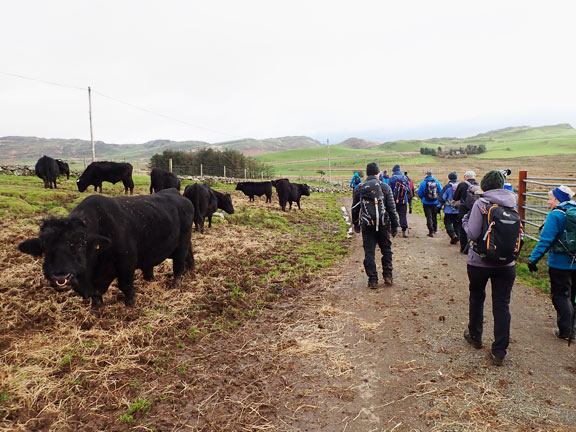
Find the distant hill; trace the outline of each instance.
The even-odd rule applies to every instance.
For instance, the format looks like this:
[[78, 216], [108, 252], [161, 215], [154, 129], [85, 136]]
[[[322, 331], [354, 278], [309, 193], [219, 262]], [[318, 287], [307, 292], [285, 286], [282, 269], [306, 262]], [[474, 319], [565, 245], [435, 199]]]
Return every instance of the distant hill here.
[[[322, 146], [320, 142], [308, 137], [284, 137], [260, 140], [248, 139], [212, 144], [200, 141], [185, 141], [155, 140], [140, 144], [108, 144], [101, 141], [95, 142], [95, 152], [98, 160], [105, 160], [138, 162], [147, 162], [155, 153], [161, 153], [165, 150], [191, 151], [208, 147], [218, 150], [233, 149], [247, 155], [253, 155], [295, 149]], [[32, 164], [43, 155], [69, 160], [91, 159], [91, 143], [85, 140], [73, 139], [51, 139], [32, 137], [10, 136], [0, 138], [0, 163], [9, 164]]]
[[339, 144], [339, 146], [344, 147], [355, 149], [363, 149], [373, 147], [379, 145], [380, 143], [357, 138], [350, 138], [346, 140]]
[[[484, 144], [488, 151], [477, 157], [484, 158], [504, 158], [561, 154], [571, 154], [576, 152], [576, 131], [569, 123], [549, 126], [533, 127], [526, 126], [512, 127], [487, 132], [465, 138], [448, 137], [419, 140], [402, 140], [380, 143], [357, 138], [349, 138], [341, 143], [330, 146], [332, 157], [345, 159], [366, 154], [376, 155], [397, 153], [419, 153], [421, 147], [449, 149]], [[96, 157], [100, 160], [127, 161], [145, 165], [154, 154], [169, 150], [191, 151], [208, 147], [218, 150], [234, 149], [248, 156], [257, 156], [261, 161], [273, 163], [320, 159], [325, 158], [327, 148], [325, 144], [306, 136], [292, 136], [288, 137], [261, 139], [245, 139], [212, 144], [200, 141], [183, 141], [155, 140], [140, 144], [108, 144], [98, 140], [95, 144]], [[0, 138], [0, 164], [34, 164], [38, 158], [45, 154], [53, 157], [76, 162], [91, 159], [91, 146], [89, 141], [76, 139], [53, 139], [9, 136]]]

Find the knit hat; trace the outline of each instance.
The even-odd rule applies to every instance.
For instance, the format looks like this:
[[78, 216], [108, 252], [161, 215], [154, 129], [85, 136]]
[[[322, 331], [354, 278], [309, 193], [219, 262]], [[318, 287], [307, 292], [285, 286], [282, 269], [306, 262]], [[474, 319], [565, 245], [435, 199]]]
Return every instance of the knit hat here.
[[552, 190], [552, 193], [556, 199], [560, 202], [570, 201], [572, 197], [574, 194], [571, 189], [567, 186], [563, 185], [560, 186]]
[[495, 189], [502, 189], [504, 185], [505, 178], [501, 171], [493, 170], [486, 173], [482, 179], [480, 184], [481, 188], [484, 192]]
[[448, 175], [448, 179], [451, 180], [457, 180], [457, 173], [455, 172], [450, 172]]
[[372, 162], [372, 163], [367, 164], [366, 170], [366, 174], [369, 176], [374, 175], [378, 175], [380, 171], [380, 170], [376, 162]]
[[400, 166], [397, 164], [393, 166], [392, 170], [393, 172], [400, 171]]
[[466, 178], [470, 178], [475, 179], [476, 177], [476, 173], [474, 171], [470, 170], [464, 173], [464, 177]]

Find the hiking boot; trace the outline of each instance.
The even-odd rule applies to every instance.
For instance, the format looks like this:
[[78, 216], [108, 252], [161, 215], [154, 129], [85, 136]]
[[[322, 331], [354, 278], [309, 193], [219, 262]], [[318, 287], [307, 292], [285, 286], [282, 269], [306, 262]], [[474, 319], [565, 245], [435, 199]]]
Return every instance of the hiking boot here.
[[492, 362], [495, 366], [502, 366], [504, 358], [502, 356], [502, 358], [497, 356], [491, 351], [490, 350], [490, 355]]
[[392, 276], [388, 276], [390, 277], [384, 277], [384, 284], [389, 286], [393, 285], [393, 280]]
[[378, 281], [368, 281], [368, 288], [371, 289], [376, 289], [378, 286]]
[[402, 233], [403, 238], [407, 238], [408, 237], [407, 232], [406, 230], [403, 230]]
[[[570, 339], [570, 335], [566, 334], [561, 334], [559, 330], [554, 330], [554, 335], [556, 338], [568, 341]], [[572, 339], [573, 341], [573, 338]]]
[[481, 349], [483, 345], [482, 346], [482, 342], [472, 338], [472, 337], [470, 334], [468, 329], [467, 328], [464, 332], [464, 337], [467, 342], [475, 348], [477, 349]]
[[450, 244], [455, 244], [459, 242], [459, 238], [457, 236], [453, 236], [450, 241]]
[[433, 236], [433, 231], [431, 230], [428, 231], [430, 232], [426, 235], [429, 237], [433, 237], [434, 235]]

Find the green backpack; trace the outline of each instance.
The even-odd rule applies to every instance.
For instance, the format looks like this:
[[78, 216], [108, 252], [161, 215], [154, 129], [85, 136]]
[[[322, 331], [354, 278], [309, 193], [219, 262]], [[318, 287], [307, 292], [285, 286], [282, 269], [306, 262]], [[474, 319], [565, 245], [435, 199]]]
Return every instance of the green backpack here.
[[564, 232], [560, 234], [558, 238], [553, 242], [549, 252], [561, 254], [568, 254], [574, 256], [576, 255], [576, 206], [567, 206], [567, 207], [559, 210], [564, 212], [566, 216], [566, 227]]

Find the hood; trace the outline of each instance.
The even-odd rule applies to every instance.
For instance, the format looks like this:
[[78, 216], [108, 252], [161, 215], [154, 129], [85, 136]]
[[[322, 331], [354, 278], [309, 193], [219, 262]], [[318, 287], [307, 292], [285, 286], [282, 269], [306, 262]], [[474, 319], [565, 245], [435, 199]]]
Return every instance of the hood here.
[[436, 181], [436, 178], [432, 176], [429, 176], [425, 177], [423, 181], [427, 181], [431, 180]]
[[504, 189], [494, 189], [486, 192], [481, 195], [491, 202], [508, 207], [514, 207], [517, 203], [517, 197], [515, 193], [511, 191]]
[[576, 202], [572, 200], [568, 201], [563, 202], [556, 206], [556, 208], [560, 208], [558, 209], [564, 208], [568, 206], [576, 206]]

